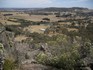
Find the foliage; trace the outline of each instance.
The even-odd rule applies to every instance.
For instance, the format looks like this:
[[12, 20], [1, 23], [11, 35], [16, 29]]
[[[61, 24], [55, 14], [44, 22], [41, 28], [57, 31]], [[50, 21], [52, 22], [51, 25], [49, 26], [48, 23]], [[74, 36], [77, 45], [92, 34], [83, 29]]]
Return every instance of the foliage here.
[[67, 43], [67, 36], [65, 35], [58, 35], [56, 41], [59, 43]]
[[45, 64], [47, 60], [47, 55], [42, 52], [38, 54], [36, 58], [36, 60], [40, 63]]
[[50, 19], [48, 18], [43, 18], [43, 20], [50, 21]]
[[87, 27], [85, 33], [86, 33], [85, 36], [91, 40], [93, 43], [93, 23], [90, 23]]
[[14, 70], [16, 66], [16, 65], [13, 61], [9, 59], [5, 59], [4, 66], [4, 70]]
[[0, 49], [3, 49], [3, 45], [4, 44], [0, 43]]
[[33, 41], [31, 42], [36, 43], [41, 43], [39, 42], [45, 43], [45, 42], [50, 40], [50, 37], [46, 35], [42, 34], [41, 34], [34, 32], [35, 33], [31, 33], [30, 36], [31, 37], [33, 38]]
[[52, 46], [56, 46], [57, 45], [58, 47], [58, 43], [55, 41], [48, 41], [48, 43], [47, 41], [48, 45]]
[[[59, 47], [55, 47], [55, 49], [53, 49], [52, 53], [51, 53], [51, 56], [47, 55], [47, 53], [40, 53], [37, 55], [37, 57], [36, 57], [37, 59], [36, 59], [39, 63], [42, 63], [46, 65], [50, 65], [50, 66], [53, 66], [58, 68], [64, 69], [64, 70], [76, 70], [77, 69], [78, 62], [80, 60], [80, 55], [78, 50], [79, 49], [79, 45], [78, 44], [73, 44], [68, 46], [68, 47], [62, 48], [62, 46]], [[61, 49], [61, 53], [60, 53], [60, 50], [58, 50], [56, 51], [57, 48]], [[56, 52], [56, 55], [54, 55], [55, 53]], [[48, 53], [50, 53], [49, 51]], [[55, 51], [53, 52], [53, 51]], [[65, 42], [64, 42], [65, 43]], [[53, 46], [53, 45], [52, 45]], [[52, 47], [53, 48], [53, 47]], [[51, 49], [50, 49], [51, 50]]]
[[18, 35], [22, 34], [23, 30], [22, 29], [15, 26], [9, 25], [7, 25], [6, 27], [5, 25], [6, 31], [14, 32], [16, 34], [14, 35]]

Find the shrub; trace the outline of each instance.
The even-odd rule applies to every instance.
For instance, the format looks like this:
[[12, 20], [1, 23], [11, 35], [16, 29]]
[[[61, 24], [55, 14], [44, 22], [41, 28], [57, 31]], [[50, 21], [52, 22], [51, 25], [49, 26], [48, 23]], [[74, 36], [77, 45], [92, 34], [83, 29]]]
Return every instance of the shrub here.
[[3, 68], [4, 66], [4, 70], [14, 70], [16, 65], [15, 64], [12, 60], [6, 59], [5, 60]]
[[4, 49], [3, 48], [3, 44], [1, 42], [0, 44], [0, 50]]
[[50, 19], [48, 18], [43, 18], [43, 20], [50, 21]]
[[38, 54], [36, 58], [36, 59], [39, 63], [46, 64], [47, 59], [47, 55], [42, 52]]
[[22, 29], [15, 26], [9, 25], [7, 25], [6, 27], [5, 25], [6, 31], [14, 32], [16, 34], [14, 35], [18, 35], [22, 34], [23, 30]]
[[[49, 50], [52, 51], [51, 53], [49, 52], [48, 53], [43, 53], [43, 52], [38, 54], [37, 57], [36, 57], [37, 59], [36, 59], [39, 63], [42, 63], [42, 64], [49, 65], [60, 69], [64, 69], [64, 70], [77, 70], [77, 65], [78, 65], [78, 63], [80, 61], [80, 54], [79, 54], [78, 48], [80, 47], [76, 44], [69, 45], [69, 47], [65, 47], [65, 48], [63, 48], [63, 49], [61, 48], [62, 46], [61, 47], [55, 47], [56, 49], [53, 49], [53, 51], [52, 50]], [[60, 48], [61, 49], [61, 51], [59, 50], [56, 51], [57, 48]], [[55, 52], [56, 52], [56, 55], [55, 55]], [[48, 53], [50, 53], [48, 56]], [[52, 55], [50, 56], [50, 54]], [[53, 47], [52, 48], [53, 48]]]

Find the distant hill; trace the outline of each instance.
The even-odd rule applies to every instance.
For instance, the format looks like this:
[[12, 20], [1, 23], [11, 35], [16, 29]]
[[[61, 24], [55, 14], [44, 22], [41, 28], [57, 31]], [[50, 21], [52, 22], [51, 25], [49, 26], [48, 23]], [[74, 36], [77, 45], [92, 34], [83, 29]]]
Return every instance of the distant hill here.
[[0, 8], [0, 11], [27, 11], [38, 10], [42, 8]]
[[88, 8], [75, 7], [69, 8], [60, 8], [54, 7], [50, 7], [48, 8], [0, 8], [0, 11], [31, 11], [35, 10], [40, 11], [50, 11], [48, 12], [55, 11], [66, 11], [79, 10], [88, 10]]
[[63, 12], [67, 11], [78, 10], [88, 10], [88, 8], [82, 8], [78, 7], [66, 8], [59, 8], [55, 7], [52, 7], [48, 8], [40, 9], [43, 11], [51, 11], [49, 12], [54, 11], [65, 11]]

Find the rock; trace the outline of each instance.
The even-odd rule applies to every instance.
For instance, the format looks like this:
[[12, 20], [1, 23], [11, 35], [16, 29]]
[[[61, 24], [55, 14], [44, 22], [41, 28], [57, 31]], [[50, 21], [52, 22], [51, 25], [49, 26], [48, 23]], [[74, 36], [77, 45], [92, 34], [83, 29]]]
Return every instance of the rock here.
[[3, 54], [5, 53], [3, 52], [4, 50], [3, 44], [0, 43], [0, 70], [3, 70], [4, 59], [2, 58], [4, 58]]
[[40, 50], [44, 52], [46, 51], [45, 47], [43, 46], [45, 45], [41, 45]]
[[89, 67], [85, 67], [81, 68], [81, 70], [91, 70], [91, 68]]
[[59, 70], [59, 69], [48, 66], [43, 65], [39, 64], [29, 64], [25, 65], [22, 65], [21, 70]]
[[14, 40], [14, 33], [12, 32], [6, 31], [5, 27], [2, 25], [0, 25], [0, 43], [2, 43], [4, 47], [3, 46], [4, 50], [4, 59], [14, 59], [15, 58], [14, 55], [14, 51], [15, 53], [13, 46], [14, 46], [13, 42], [14, 44], [13, 38]]
[[28, 60], [26, 60], [21, 63], [23, 64], [36, 64], [38, 62], [36, 60], [32, 59]]

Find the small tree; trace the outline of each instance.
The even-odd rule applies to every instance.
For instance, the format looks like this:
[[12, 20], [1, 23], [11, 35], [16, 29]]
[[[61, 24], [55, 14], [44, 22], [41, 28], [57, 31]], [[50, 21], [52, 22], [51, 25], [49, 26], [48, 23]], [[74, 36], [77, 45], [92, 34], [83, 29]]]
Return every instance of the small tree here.
[[48, 18], [43, 18], [43, 20], [50, 21], [50, 19]]

